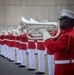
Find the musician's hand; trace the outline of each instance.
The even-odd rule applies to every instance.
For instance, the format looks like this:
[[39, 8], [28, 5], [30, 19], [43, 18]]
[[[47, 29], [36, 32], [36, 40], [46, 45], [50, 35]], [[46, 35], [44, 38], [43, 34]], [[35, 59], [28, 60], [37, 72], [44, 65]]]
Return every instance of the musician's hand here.
[[51, 38], [51, 36], [48, 31], [45, 31], [43, 34], [43, 39], [44, 41], [49, 38]]

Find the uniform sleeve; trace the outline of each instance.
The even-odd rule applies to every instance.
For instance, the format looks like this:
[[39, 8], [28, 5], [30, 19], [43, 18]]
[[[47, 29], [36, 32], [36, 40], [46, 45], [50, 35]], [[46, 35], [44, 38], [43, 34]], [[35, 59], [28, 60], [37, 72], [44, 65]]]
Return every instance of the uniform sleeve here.
[[53, 41], [52, 39], [47, 39], [44, 43], [47, 49], [54, 53], [57, 52], [66, 52], [70, 42], [70, 38], [68, 34], [63, 34], [65, 35], [60, 36], [60, 39], [59, 37], [57, 41]]

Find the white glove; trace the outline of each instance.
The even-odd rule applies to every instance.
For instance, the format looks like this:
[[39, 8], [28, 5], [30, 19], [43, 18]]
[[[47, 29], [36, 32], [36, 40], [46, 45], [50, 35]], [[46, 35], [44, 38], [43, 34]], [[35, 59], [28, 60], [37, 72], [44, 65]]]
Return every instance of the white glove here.
[[48, 30], [45, 29], [39, 29], [38, 31], [42, 34]]
[[50, 36], [49, 31], [48, 33], [47, 31], [43, 33], [43, 38], [44, 42], [46, 39], [51, 38], [51, 34]]

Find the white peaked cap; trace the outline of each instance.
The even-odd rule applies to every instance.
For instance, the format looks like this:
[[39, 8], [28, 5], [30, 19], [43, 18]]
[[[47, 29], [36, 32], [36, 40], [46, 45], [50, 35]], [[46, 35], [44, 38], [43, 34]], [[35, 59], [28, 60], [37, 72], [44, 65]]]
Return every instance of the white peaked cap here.
[[70, 18], [74, 19], [74, 12], [71, 11], [66, 9], [62, 9], [61, 15], [62, 17], [66, 16]]

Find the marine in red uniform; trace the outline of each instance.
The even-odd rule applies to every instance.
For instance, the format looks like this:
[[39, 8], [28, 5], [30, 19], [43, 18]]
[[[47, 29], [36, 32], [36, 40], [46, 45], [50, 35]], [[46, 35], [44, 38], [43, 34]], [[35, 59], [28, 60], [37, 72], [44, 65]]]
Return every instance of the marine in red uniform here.
[[[35, 51], [36, 47], [34, 39], [28, 39], [28, 47], [29, 59], [29, 66], [28, 71], [32, 71], [35, 70], [36, 66], [35, 68]], [[30, 37], [33, 35], [30, 33], [27, 35]]]
[[11, 61], [14, 61], [15, 59], [15, 53], [14, 55], [15, 51], [14, 52], [15, 48], [14, 50], [15, 43], [14, 41], [15, 39], [15, 38], [13, 34], [11, 32], [9, 36], [9, 41], [10, 53], [10, 57]]
[[8, 44], [8, 32], [6, 30], [5, 35], [5, 39], [4, 37], [5, 43], [5, 56], [7, 60], [8, 58], [8, 47], [7, 42]]
[[44, 58], [45, 48], [44, 43], [42, 38], [41, 40], [37, 40], [37, 44], [38, 56], [38, 72], [35, 73], [37, 74], [44, 74], [45, 72], [45, 63]]
[[15, 44], [16, 56], [16, 60], [15, 64], [18, 65], [20, 64], [20, 59], [19, 48], [19, 44], [20, 40], [19, 35], [15, 35]]
[[9, 32], [7, 32], [8, 34], [6, 36], [6, 41], [7, 49], [6, 47], [7, 53], [7, 59], [10, 60], [10, 52], [9, 41], [9, 34], [10, 36]]
[[[50, 51], [48, 50], [50, 49], [47, 49], [47, 53], [48, 63], [48, 75], [54, 75], [54, 66], [55, 68], [54, 59], [54, 53]], [[57, 33], [57, 31], [52, 31], [52, 32], [53, 33], [49, 32], [52, 36], [55, 36]], [[60, 33], [59, 38], [60, 36], [63, 32], [63, 30], [60, 30]], [[55, 40], [58, 38], [54, 39]]]
[[7, 50], [6, 49], [6, 36], [4, 31], [4, 38], [3, 45], [4, 43], [3, 50], [3, 56], [6, 57]]
[[26, 53], [27, 47], [26, 43], [28, 39], [27, 38], [26, 34], [23, 32], [22, 33], [19, 37], [20, 39], [19, 45], [20, 55], [20, 61], [21, 65], [18, 67], [25, 67], [26, 63]]
[[[47, 46], [48, 52], [50, 52], [54, 53], [55, 61], [55, 71], [54, 75], [74, 75], [74, 32], [73, 28], [74, 24], [74, 12], [64, 9], [63, 11], [62, 9], [61, 17], [59, 18], [60, 22], [60, 27], [64, 32], [60, 35], [62, 36], [60, 36], [55, 40], [53, 40], [50, 36], [48, 40], [47, 38], [44, 43], [45, 43], [46, 48]], [[44, 35], [46, 35], [45, 33]], [[47, 35], [49, 35], [48, 33]]]

